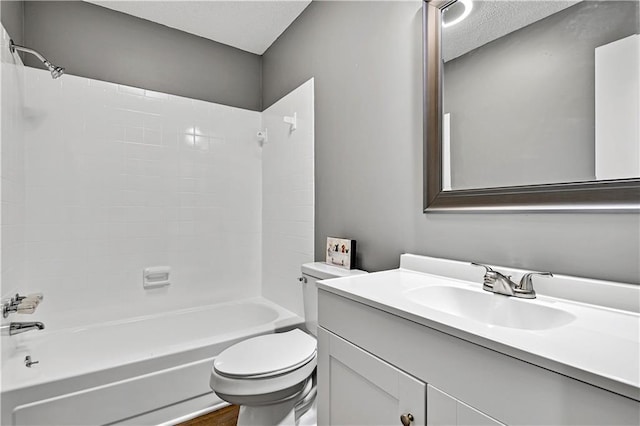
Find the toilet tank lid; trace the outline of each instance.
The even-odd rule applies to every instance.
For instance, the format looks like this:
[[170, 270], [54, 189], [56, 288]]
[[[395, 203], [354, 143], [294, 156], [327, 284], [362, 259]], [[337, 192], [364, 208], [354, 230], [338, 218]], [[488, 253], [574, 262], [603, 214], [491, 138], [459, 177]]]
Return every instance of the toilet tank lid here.
[[306, 263], [302, 265], [301, 270], [302, 274], [308, 275], [320, 279], [326, 279], [366, 274], [366, 271], [355, 269], [350, 270], [330, 265], [324, 262], [314, 262], [310, 263]]

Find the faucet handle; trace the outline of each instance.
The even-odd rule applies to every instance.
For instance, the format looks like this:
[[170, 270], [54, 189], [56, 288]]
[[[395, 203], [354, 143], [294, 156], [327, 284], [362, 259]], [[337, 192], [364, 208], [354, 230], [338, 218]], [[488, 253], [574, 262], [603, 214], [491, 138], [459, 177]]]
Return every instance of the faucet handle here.
[[528, 298], [532, 299], [536, 297], [536, 293], [533, 287], [532, 276], [537, 275], [548, 276], [553, 277], [553, 274], [549, 272], [530, 272], [532, 273], [527, 273], [522, 277], [518, 286], [516, 292], [519, 297]]
[[521, 277], [519, 288], [525, 291], [533, 290], [532, 276], [536, 275], [547, 276], [553, 277], [553, 274], [549, 272], [530, 272], [532, 273], [527, 273]]
[[471, 265], [476, 266], [482, 267], [485, 268], [486, 272], [486, 273], [493, 272], [493, 269], [490, 267], [486, 265], [474, 262], [471, 262]]

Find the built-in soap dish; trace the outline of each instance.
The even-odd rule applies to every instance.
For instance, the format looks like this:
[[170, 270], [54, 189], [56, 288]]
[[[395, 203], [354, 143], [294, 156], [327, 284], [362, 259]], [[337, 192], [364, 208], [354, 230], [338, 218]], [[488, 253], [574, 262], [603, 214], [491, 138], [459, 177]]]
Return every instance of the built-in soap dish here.
[[143, 286], [145, 289], [149, 289], [165, 287], [170, 285], [170, 276], [171, 268], [168, 266], [157, 266], [155, 267], [148, 267], [143, 270]]

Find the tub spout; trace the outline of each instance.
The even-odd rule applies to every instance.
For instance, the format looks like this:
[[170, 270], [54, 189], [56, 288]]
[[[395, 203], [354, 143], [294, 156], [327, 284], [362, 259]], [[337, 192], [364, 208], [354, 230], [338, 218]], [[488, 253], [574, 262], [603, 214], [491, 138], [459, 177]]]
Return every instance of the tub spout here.
[[44, 324], [41, 322], [12, 322], [8, 325], [2, 326], [2, 334], [14, 335], [22, 333], [33, 330], [41, 330], [45, 328]]

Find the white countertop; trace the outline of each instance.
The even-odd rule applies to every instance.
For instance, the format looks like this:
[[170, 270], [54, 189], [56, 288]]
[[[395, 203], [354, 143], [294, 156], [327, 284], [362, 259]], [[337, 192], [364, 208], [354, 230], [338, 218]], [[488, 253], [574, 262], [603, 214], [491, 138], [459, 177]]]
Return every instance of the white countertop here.
[[[450, 286], [483, 292], [480, 279], [477, 283], [465, 280], [440, 276], [401, 268], [359, 276], [332, 279], [317, 282], [320, 289], [333, 293], [466, 340], [582, 381], [640, 401], [640, 314], [633, 312], [541, 295], [532, 300], [522, 300], [523, 303], [532, 303], [563, 310], [575, 316], [572, 322], [555, 328], [536, 330], [517, 329], [487, 324], [471, 319], [437, 310], [411, 300], [410, 295], [404, 295], [408, 291], [430, 286]], [[492, 297], [507, 297], [500, 295], [488, 295]]]

